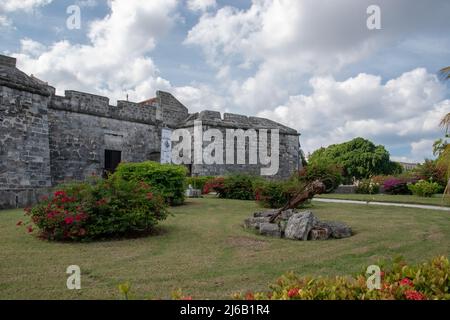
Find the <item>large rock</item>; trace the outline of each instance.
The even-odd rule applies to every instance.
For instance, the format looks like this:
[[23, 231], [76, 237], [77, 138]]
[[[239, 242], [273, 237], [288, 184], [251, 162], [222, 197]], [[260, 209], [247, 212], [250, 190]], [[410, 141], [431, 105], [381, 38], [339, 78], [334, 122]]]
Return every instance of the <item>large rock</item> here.
[[315, 217], [311, 212], [300, 212], [302, 213], [297, 213], [291, 216], [288, 221], [286, 228], [284, 232], [286, 238], [296, 240], [308, 240], [308, 236], [310, 232], [317, 223], [319, 221]]
[[277, 225], [279, 224], [269, 223], [261, 223], [259, 227], [260, 234], [262, 235], [280, 238], [281, 236], [281, 231], [279, 226]]
[[321, 228], [326, 228], [330, 230], [331, 236], [331, 237], [336, 239], [347, 238], [352, 236], [352, 231], [351, 227], [350, 227], [344, 223], [332, 221], [322, 221], [324, 222], [319, 222], [316, 227]]
[[246, 219], [245, 218], [244, 224], [245, 228], [254, 229], [259, 230], [261, 222], [262, 223], [269, 223], [270, 221], [270, 217], [251, 217]]

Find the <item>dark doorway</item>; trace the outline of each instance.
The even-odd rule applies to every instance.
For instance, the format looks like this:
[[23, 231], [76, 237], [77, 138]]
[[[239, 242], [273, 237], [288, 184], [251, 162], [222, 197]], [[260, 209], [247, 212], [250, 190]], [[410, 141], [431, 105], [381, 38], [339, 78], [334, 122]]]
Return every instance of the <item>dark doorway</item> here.
[[107, 150], [105, 150], [105, 165], [104, 170], [106, 175], [110, 173], [114, 173], [118, 165], [120, 164], [121, 160], [121, 151]]

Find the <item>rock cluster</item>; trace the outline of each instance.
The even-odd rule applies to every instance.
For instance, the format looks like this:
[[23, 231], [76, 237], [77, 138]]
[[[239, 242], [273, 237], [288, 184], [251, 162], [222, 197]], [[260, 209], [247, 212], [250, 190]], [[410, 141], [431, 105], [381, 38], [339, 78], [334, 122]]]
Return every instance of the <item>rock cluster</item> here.
[[244, 225], [247, 228], [257, 230], [262, 235], [280, 238], [285, 238], [295, 240], [326, 240], [331, 238], [338, 239], [350, 237], [352, 234], [352, 229], [344, 223], [331, 221], [321, 221], [310, 212], [306, 211], [300, 212], [291, 209], [282, 212], [280, 216], [273, 223], [269, 222], [276, 212], [275, 210], [254, 213], [254, 216], [245, 220]]

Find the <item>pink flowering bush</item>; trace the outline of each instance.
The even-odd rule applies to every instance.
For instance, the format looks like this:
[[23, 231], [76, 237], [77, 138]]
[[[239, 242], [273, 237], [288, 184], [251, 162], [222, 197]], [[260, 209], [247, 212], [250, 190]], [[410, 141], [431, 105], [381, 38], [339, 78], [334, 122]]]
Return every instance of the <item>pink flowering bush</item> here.
[[49, 240], [66, 241], [92, 240], [100, 238], [130, 236], [151, 231], [159, 221], [167, 217], [166, 205], [164, 199], [146, 183], [126, 181], [118, 177], [110, 176], [107, 180], [95, 179], [91, 182], [77, 183], [61, 186], [53, 195], [41, 199], [40, 203], [33, 207], [24, 210], [29, 219], [29, 223], [18, 222], [18, 225], [25, 226], [30, 234], [36, 230], [40, 238]]
[[414, 181], [402, 178], [393, 178], [395, 177], [385, 180], [383, 185], [385, 193], [395, 195], [410, 195], [411, 191], [409, 190], [408, 185], [410, 183]]

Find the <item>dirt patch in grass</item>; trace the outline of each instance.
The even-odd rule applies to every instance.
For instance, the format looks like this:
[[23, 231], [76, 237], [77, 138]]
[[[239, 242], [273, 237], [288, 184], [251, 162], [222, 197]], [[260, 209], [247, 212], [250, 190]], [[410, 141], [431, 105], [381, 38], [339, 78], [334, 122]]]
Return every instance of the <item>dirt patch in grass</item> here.
[[226, 241], [226, 244], [232, 247], [243, 248], [250, 248], [254, 250], [261, 250], [267, 247], [268, 244], [266, 240], [261, 240], [243, 236], [238, 236], [234, 237], [228, 237]]

